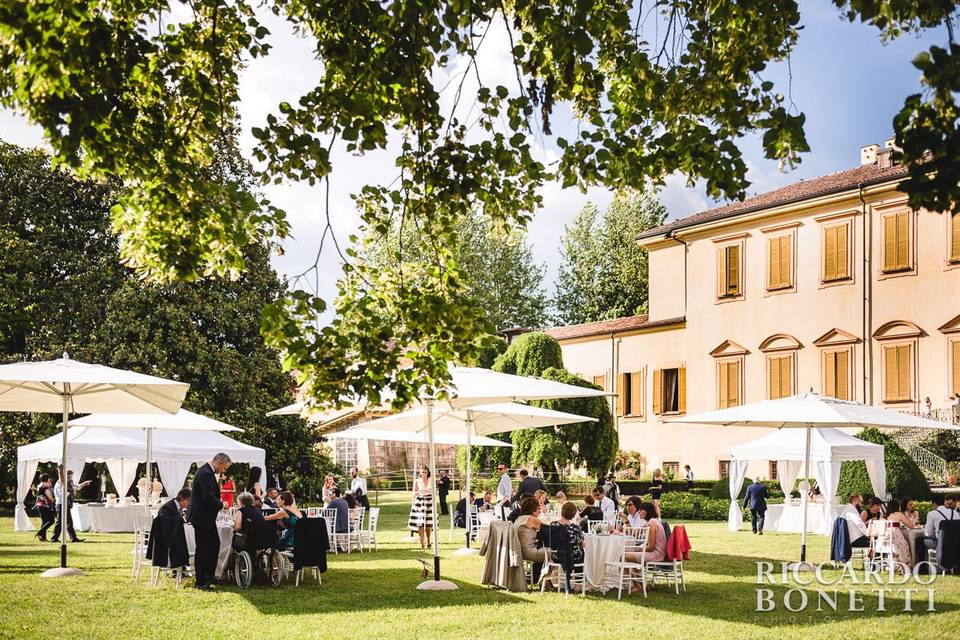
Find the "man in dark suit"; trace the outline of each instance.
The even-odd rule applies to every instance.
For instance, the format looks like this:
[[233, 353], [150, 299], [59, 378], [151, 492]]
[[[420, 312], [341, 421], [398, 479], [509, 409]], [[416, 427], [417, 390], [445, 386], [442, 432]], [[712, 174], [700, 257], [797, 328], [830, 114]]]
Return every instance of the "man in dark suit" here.
[[169, 516], [174, 517], [183, 517], [183, 513], [189, 506], [192, 492], [190, 488], [182, 488], [175, 497], [171, 499], [159, 508], [158, 513], [158, 517]]
[[448, 515], [449, 511], [447, 501], [451, 486], [451, 480], [446, 470], [443, 470], [437, 484], [437, 488], [438, 494], [440, 511], [441, 515]]
[[513, 502], [519, 501], [520, 497], [526, 494], [532, 496], [539, 490], [546, 490], [543, 482], [538, 478], [529, 475], [526, 469], [520, 469], [519, 474], [520, 482], [516, 494], [514, 495]]
[[214, 580], [220, 542], [216, 526], [216, 516], [224, 506], [221, 502], [217, 476], [224, 473], [231, 465], [231, 458], [226, 453], [218, 453], [212, 461], [201, 466], [194, 477], [187, 518], [194, 528], [196, 545], [195, 558], [196, 588], [203, 590], [211, 590], [211, 584]]
[[743, 505], [750, 509], [752, 529], [754, 534], [762, 535], [765, 515], [767, 508], [766, 500], [768, 493], [766, 486], [760, 483], [759, 479], [754, 479], [754, 482], [747, 487]]

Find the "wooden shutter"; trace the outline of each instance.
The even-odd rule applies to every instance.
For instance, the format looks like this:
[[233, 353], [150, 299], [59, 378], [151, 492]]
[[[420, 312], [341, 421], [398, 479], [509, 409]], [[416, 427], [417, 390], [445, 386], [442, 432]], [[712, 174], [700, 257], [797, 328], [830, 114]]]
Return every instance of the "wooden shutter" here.
[[780, 373], [779, 358], [770, 358], [768, 361], [768, 399], [778, 399], [781, 385], [780, 380]]
[[832, 397], [836, 397], [836, 380], [835, 376], [836, 368], [836, 352], [826, 351], [823, 354], [822, 376], [823, 384], [823, 392], [825, 396]]
[[952, 385], [952, 393], [955, 394], [960, 395], [960, 339], [951, 342]]
[[634, 372], [630, 374], [630, 403], [629, 414], [633, 416], [639, 416], [643, 414], [642, 389], [642, 377], [641, 372]]
[[884, 348], [885, 382], [884, 399], [888, 401], [902, 401], [911, 399], [910, 386], [910, 345], [898, 345]]
[[909, 215], [906, 211], [885, 217], [883, 229], [883, 244], [884, 248], [883, 271], [895, 271], [909, 268]]
[[685, 413], [686, 409], [686, 372], [685, 367], [680, 367], [678, 370], [678, 409], [680, 413]]
[[784, 235], [779, 238], [779, 255], [780, 263], [779, 267], [781, 279], [781, 287], [789, 287], [791, 283], [792, 247], [792, 235]]
[[836, 369], [835, 373], [836, 387], [836, 398], [844, 400], [850, 400], [849, 382], [850, 378], [849, 373], [849, 351], [844, 350], [835, 352]]
[[824, 281], [831, 281], [837, 279], [836, 246], [837, 248], [837, 231], [838, 227], [832, 227], [824, 229]]
[[724, 248], [723, 256], [724, 254], [723, 268], [724, 272], [722, 289], [723, 295], [730, 296], [734, 296], [739, 295], [739, 274], [740, 258], [739, 245], [731, 245]]
[[654, 414], [661, 414], [662, 412], [663, 389], [662, 380], [662, 370], [658, 369], [654, 370], [653, 381], [653, 396], [652, 409]]
[[719, 362], [717, 365], [717, 405], [719, 409], [723, 409], [727, 408], [727, 374], [729, 363], [727, 362]]
[[593, 378], [593, 383], [598, 386], [603, 390], [606, 390], [605, 383], [605, 375], [594, 375]]
[[888, 216], [883, 218], [883, 271], [893, 271], [896, 267], [896, 250], [897, 246], [896, 239], [896, 220], [894, 216]]
[[779, 238], [768, 238], [768, 289], [778, 289], [781, 285], [780, 262], [780, 247]]
[[951, 217], [950, 244], [950, 261], [960, 261], [960, 213], [954, 213]]
[[905, 269], [909, 268], [908, 254], [909, 248], [909, 214], [906, 212], [896, 214], [897, 234], [896, 265], [897, 269]]
[[730, 362], [727, 371], [727, 380], [726, 384], [727, 390], [727, 406], [731, 407], [740, 405], [739, 388], [740, 369], [739, 362]]
[[780, 358], [779, 374], [780, 390], [780, 398], [787, 397], [792, 394], [792, 377], [793, 373], [792, 358], [791, 356], [785, 356]]
[[845, 224], [835, 227], [836, 235], [836, 264], [835, 279], [844, 279], [849, 278], [848, 261], [848, 225]]
[[626, 399], [627, 389], [623, 379], [630, 374], [621, 374], [616, 377], [617, 383], [617, 388], [615, 389], [616, 395], [616, 416], [624, 416], [624, 407]]
[[786, 397], [790, 395], [792, 390], [792, 364], [790, 355], [769, 358], [768, 398], [775, 399]]

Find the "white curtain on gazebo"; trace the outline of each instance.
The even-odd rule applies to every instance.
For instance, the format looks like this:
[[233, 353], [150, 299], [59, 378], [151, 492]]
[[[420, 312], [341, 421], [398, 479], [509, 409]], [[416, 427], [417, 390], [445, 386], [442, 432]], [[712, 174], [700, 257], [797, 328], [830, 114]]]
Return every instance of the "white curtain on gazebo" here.
[[874, 460], [865, 460], [866, 468], [871, 481], [872, 487], [876, 496], [880, 497], [889, 498], [889, 494], [887, 493], [886, 478], [885, 462], [882, 458]]
[[193, 463], [192, 461], [174, 460], [165, 460], [156, 462], [158, 468], [161, 481], [166, 491], [168, 496], [174, 496], [183, 486], [185, 482]]
[[734, 531], [739, 530], [743, 522], [743, 516], [742, 511], [739, 505], [739, 494], [742, 488], [742, 484], [746, 476], [748, 461], [744, 460], [733, 460], [730, 465], [729, 486], [731, 501], [728, 514], [728, 528]]
[[786, 497], [790, 495], [802, 470], [803, 464], [801, 460], [777, 460], [777, 472], [781, 489]]
[[841, 466], [841, 461], [820, 461], [812, 464], [814, 478], [821, 493], [828, 502], [832, 503], [837, 491]]
[[35, 474], [38, 466], [38, 462], [29, 460], [18, 462], [17, 469], [17, 482], [15, 516], [15, 531], [31, 531], [35, 529], [34, 525], [29, 518], [23, 502], [29, 492]]
[[139, 462], [136, 460], [120, 458], [112, 458], [105, 461], [110, 475], [117, 492], [118, 497], [125, 497], [127, 493], [135, 481]]

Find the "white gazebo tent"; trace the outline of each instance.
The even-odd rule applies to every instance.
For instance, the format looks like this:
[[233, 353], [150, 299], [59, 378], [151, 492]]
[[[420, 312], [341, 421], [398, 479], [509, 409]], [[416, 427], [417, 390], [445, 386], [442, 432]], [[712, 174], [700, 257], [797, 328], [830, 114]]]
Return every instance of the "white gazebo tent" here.
[[[62, 415], [62, 441], [60, 469], [65, 482], [68, 453], [67, 425], [70, 413], [122, 412], [171, 413], [178, 411], [189, 388], [188, 384], [171, 380], [73, 360], [65, 352], [62, 358], [48, 361], [24, 362], [0, 365], [0, 411], [56, 413]], [[79, 570], [67, 567], [67, 542], [69, 535], [61, 536], [60, 567], [43, 572], [45, 577], [54, 577], [83, 574]], [[60, 515], [62, 522], [67, 523], [67, 500], [62, 500]], [[18, 487], [17, 501], [21, 508], [27, 489]]]
[[[263, 449], [240, 443], [216, 431], [158, 429], [153, 437], [153, 456], [169, 495], [182, 487], [193, 463], [202, 464], [221, 452], [228, 454], [234, 462], [264, 467], [266, 453]], [[146, 462], [147, 431], [134, 429], [72, 426], [68, 430], [68, 455], [67, 468], [78, 473], [86, 462], [105, 462], [117, 487], [125, 490], [133, 483], [137, 463]], [[58, 462], [62, 455], [62, 439], [58, 435], [18, 448], [18, 491], [22, 484], [29, 486], [40, 462]]]
[[[151, 486], [153, 455], [153, 435], [158, 430], [241, 432], [243, 430], [226, 423], [181, 408], [176, 414], [115, 414], [111, 413], [93, 414], [71, 421], [69, 426], [81, 426], [117, 429], [143, 429], [146, 433], [146, 474], [147, 486]], [[128, 476], [132, 480], [135, 475], [139, 460], [123, 459], [106, 462], [116, 486], [123, 487], [124, 491], [130, 486], [129, 482], [122, 485], [117, 480], [125, 481]], [[171, 478], [176, 478], [178, 474], [170, 461], [163, 461]], [[149, 508], [148, 501], [143, 501], [144, 509]], [[182, 486], [182, 480], [178, 486]]]
[[[813, 429], [810, 434], [809, 459], [817, 485], [827, 502], [829, 508], [838, 487], [841, 463], [845, 461], [864, 461], [876, 496], [886, 497], [886, 476], [883, 446], [861, 440], [836, 428]], [[779, 481], [785, 496], [789, 496], [800, 473], [805, 457], [806, 433], [799, 429], [781, 429], [767, 434], [756, 440], [731, 448], [730, 484], [731, 498], [728, 520], [728, 528], [733, 531], [741, 529], [743, 521], [738, 498], [750, 460], [776, 460]]]
[[[813, 430], [827, 428], [910, 428], [956, 430], [960, 429], [952, 425], [874, 406], [822, 396], [811, 391], [784, 398], [765, 401], [671, 419], [669, 423], [709, 424], [732, 427], [760, 427], [805, 429], [805, 437], [803, 477], [810, 478], [810, 446]], [[806, 561], [806, 520], [808, 501], [807, 492], [802, 492], [802, 503], [804, 520], [801, 541], [800, 568], [810, 568]], [[731, 474], [731, 488], [734, 479]]]

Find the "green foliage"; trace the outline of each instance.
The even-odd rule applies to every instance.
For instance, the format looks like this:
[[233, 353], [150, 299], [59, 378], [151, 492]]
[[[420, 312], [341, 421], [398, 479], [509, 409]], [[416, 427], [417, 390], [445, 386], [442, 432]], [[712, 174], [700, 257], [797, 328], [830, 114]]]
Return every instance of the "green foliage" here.
[[639, 479], [646, 473], [647, 463], [647, 459], [640, 453], [636, 451], [631, 451], [619, 450], [615, 456], [612, 468], [618, 479]]
[[[916, 500], [929, 500], [931, 495], [929, 485], [917, 465], [901, 447], [891, 438], [877, 429], [865, 429], [855, 436], [861, 440], [884, 445], [887, 491], [895, 498], [911, 497]], [[873, 491], [865, 463], [861, 461], [842, 462], [840, 477], [837, 494], [843, 498], [853, 492], [859, 493], [866, 497], [873, 496]]]
[[540, 376], [549, 368], [562, 368], [562, 350], [557, 340], [541, 332], [530, 332], [516, 337], [506, 350], [494, 363], [493, 369], [500, 372], [523, 376]]
[[[268, 246], [252, 245], [244, 247], [244, 259], [252, 268], [236, 281], [211, 280], [163, 285], [145, 283], [119, 264], [118, 240], [109, 232], [109, 211], [115, 195], [110, 184], [78, 179], [66, 171], [53, 169], [46, 155], [0, 143], [0, 244], [4, 267], [0, 280], [0, 360], [9, 361], [58, 357], [65, 349], [73, 358], [170, 377], [191, 383], [184, 407], [221, 419], [244, 429], [237, 439], [266, 449], [268, 469], [287, 475], [296, 468], [299, 452], [311, 449], [316, 438], [312, 427], [294, 416], [267, 418], [265, 412], [292, 402], [291, 379], [280, 369], [278, 352], [265, 346], [259, 332], [262, 304], [283, 295], [284, 287], [270, 266]], [[12, 487], [17, 446], [51, 435], [57, 429], [55, 417], [43, 414], [1, 413], [0, 418], [0, 485]]]
[[488, 335], [483, 337], [482, 345], [475, 364], [478, 367], [488, 369], [492, 368], [497, 358], [507, 350], [508, 346], [506, 339], [499, 336]]
[[[535, 402], [531, 404], [569, 413], [597, 418], [597, 422], [590, 422], [537, 429], [520, 430], [510, 433], [513, 444], [512, 465], [517, 466], [531, 463], [542, 469], [552, 471], [568, 464], [585, 465], [590, 473], [594, 475], [605, 472], [613, 463], [618, 447], [618, 439], [608, 402], [605, 398], [570, 398]], [[562, 369], [562, 354], [558, 341], [544, 333], [532, 332], [517, 337], [504, 354], [497, 359], [493, 370], [525, 376], [537, 376], [577, 386], [596, 388], [593, 384]]]
[[594, 204], [589, 204], [580, 211], [571, 226], [567, 226], [562, 240], [562, 261], [556, 285], [555, 305], [559, 320], [566, 324], [575, 324], [639, 314], [647, 312], [648, 292], [648, 252], [637, 244], [636, 239], [643, 231], [659, 225], [666, 219], [667, 211], [656, 199], [656, 194], [625, 189], [618, 192], [601, 218]]
[[349, 485], [342, 469], [334, 463], [330, 450], [325, 445], [304, 450], [304, 454], [309, 457], [311, 473], [307, 474], [296, 473], [289, 476], [287, 487], [295, 496], [300, 504], [310, 503], [315, 503], [321, 498], [320, 493], [326, 475], [333, 475], [337, 484], [342, 489]]

